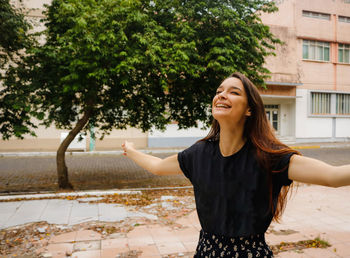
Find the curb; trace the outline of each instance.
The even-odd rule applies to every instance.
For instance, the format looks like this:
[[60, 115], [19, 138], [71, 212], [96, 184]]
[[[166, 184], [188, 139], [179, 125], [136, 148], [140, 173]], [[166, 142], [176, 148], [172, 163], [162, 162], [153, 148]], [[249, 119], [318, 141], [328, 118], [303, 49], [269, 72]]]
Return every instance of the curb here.
[[91, 196], [117, 195], [122, 194], [141, 194], [142, 189], [143, 190], [157, 190], [180, 189], [188, 189], [193, 187], [191, 186], [186, 186], [180, 187], [166, 187], [144, 188], [139, 188], [123, 190], [117, 190], [95, 191], [97, 190], [89, 191], [66, 192], [58, 193], [52, 193], [48, 192], [46, 193], [42, 193], [38, 192], [38, 193], [25, 194], [21, 193], [21, 194], [15, 192], [13, 193], [9, 193], [6, 195], [0, 195], [0, 201], [16, 200], [19, 199], [23, 200], [35, 198], [56, 198], [72, 196], [76, 197], [76, 196], [80, 197]]
[[[56, 156], [57, 152], [4, 152], [0, 153], [0, 158], [3, 157], [24, 157], [43, 156]], [[122, 155], [124, 151], [120, 150], [116, 150], [118, 151], [92, 151], [82, 152], [66, 151], [66, 156], [75, 156], [96, 155]], [[150, 154], [171, 153], [177, 153], [185, 149], [185, 147], [183, 148], [159, 149], [140, 149], [141, 152]]]

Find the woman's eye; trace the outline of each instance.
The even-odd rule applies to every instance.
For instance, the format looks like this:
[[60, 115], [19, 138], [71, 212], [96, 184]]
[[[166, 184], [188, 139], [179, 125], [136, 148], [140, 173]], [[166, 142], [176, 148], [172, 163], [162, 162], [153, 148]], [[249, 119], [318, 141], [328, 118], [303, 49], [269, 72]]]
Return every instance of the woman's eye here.
[[220, 94], [222, 91], [216, 91], [216, 95]]
[[239, 95], [240, 94], [236, 91], [232, 91], [231, 94]]

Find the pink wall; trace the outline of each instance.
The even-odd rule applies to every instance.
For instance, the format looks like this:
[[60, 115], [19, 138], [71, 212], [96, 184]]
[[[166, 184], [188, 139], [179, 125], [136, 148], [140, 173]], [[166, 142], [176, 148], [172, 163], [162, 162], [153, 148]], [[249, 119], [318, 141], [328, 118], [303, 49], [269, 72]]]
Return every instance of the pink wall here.
[[[268, 57], [266, 60], [266, 66], [272, 73], [271, 81], [278, 81], [301, 82], [303, 85], [297, 88], [328, 90], [337, 90], [350, 92], [350, 65], [342, 64], [338, 64], [338, 54], [337, 43], [344, 43], [350, 44], [350, 23], [338, 22], [338, 15], [350, 17], [350, 5], [341, 0], [285, 0], [278, 4], [279, 9], [278, 13], [264, 14], [261, 16], [264, 23], [270, 26], [271, 31], [279, 38], [287, 44], [277, 47], [276, 51], [277, 57]], [[302, 59], [302, 49], [303, 39], [306, 39], [331, 42], [330, 61], [326, 62], [311, 61]], [[302, 10], [330, 14], [330, 20], [326, 20], [306, 17], [302, 16]]]

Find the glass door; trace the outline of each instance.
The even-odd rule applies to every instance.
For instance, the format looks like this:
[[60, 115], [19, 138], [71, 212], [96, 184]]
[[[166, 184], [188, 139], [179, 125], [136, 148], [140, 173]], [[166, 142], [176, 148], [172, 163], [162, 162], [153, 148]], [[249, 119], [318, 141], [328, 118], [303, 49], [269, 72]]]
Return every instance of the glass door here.
[[279, 109], [278, 105], [265, 105], [265, 110], [267, 118], [270, 123], [276, 132], [277, 135], [279, 132]]

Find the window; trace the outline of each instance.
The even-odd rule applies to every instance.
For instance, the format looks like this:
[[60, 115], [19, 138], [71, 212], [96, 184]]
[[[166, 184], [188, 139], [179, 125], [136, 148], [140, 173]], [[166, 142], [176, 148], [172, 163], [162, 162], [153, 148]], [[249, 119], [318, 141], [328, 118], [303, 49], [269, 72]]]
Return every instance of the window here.
[[350, 63], [350, 44], [339, 44], [338, 47], [338, 61], [341, 63]]
[[337, 94], [336, 97], [336, 114], [346, 115], [350, 115], [350, 94]]
[[330, 43], [326, 42], [315, 41], [309, 40], [303, 40], [303, 59], [309, 60], [328, 61], [330, 60]]
[[350, 23], [350, 17], [342, 16], [338, 16], [338, 18], [339, 22], [343, 22]]
[[332, 116], [343, 115], [350, 116], [350, 93], [322, 92], [311, 92], [311, 101], [310, 105], [311, 115], [321, 115]]
[[312, 92], [311, 95], [311, 114], [319, 115], [320, 114], [330, 114], [331, 108], [331, 94], [329, 93], [324, 93]]
[[302, 14], [305, 17], [307, 17], [321, 19], [330, 20], [330, 14], [320, 13], [317, 12], [305, 11], [303, 9]]

